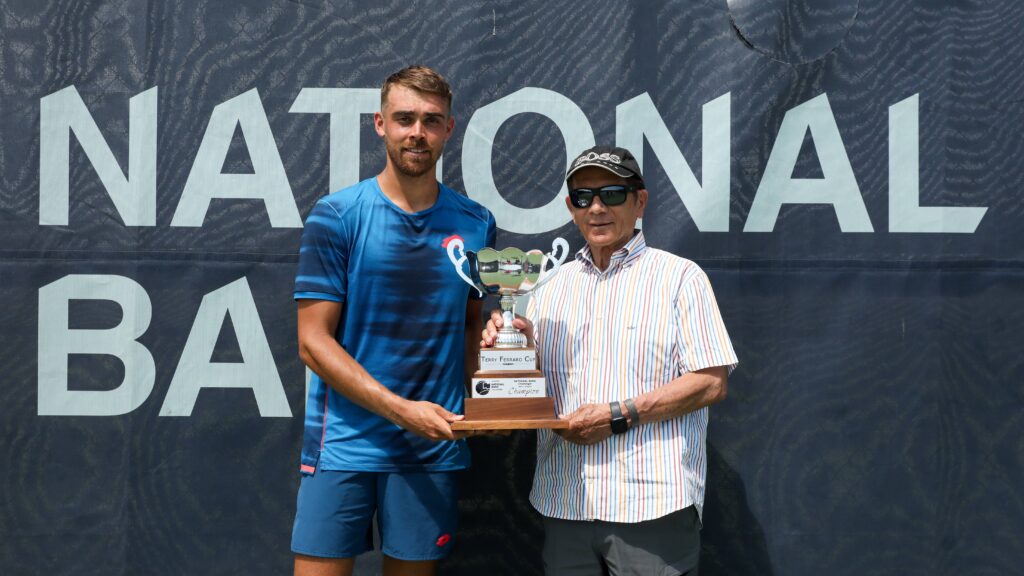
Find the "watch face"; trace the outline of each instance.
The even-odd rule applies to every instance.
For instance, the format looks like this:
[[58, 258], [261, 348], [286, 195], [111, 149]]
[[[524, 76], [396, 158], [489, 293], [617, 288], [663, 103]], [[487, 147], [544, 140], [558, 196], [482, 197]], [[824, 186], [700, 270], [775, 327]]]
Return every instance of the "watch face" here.
[[613, 434], [620, 434], [626, 432], [628, 429], [628, 423], [625, 417], [621, 417], [612, 419], [611, 424], [611, 430]]

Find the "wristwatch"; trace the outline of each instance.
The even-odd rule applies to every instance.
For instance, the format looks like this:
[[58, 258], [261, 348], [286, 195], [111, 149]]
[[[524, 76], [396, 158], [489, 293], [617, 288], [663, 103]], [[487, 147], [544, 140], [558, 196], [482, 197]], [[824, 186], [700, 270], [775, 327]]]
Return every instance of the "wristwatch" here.
[[612, 417], [611, 422], [611, 428], [612, 434], [621, 434], [625, 432], [629, 429], [629, 424], [627, 419], [622, 412], [618, 401], [609, 403]]

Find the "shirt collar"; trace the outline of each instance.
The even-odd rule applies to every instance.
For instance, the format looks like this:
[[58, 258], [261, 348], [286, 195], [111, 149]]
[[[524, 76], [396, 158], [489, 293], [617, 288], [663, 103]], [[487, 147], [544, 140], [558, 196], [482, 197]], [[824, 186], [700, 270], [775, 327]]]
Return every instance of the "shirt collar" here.
[[[610, 259], [608, 271], [620, 266], [626, 266], [641, 256], [646, 249], [646, 243], [642, 230], [634, 230], [634, 234], [630, 240], [621, 248], [613, 253]], [[576, 260], [586, 264], [591, 268], [596, 269], [589, 245], [585, 245], [575, 255]]]

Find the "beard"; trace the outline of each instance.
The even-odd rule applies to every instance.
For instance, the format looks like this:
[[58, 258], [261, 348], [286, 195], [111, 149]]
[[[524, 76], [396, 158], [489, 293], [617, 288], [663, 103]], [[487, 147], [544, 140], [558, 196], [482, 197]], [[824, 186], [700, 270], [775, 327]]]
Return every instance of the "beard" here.
[[399, 143], [388, 143], [386, 146], [387, 153], [393, 165], [400, 174], [409, 177], [420, 177], [434, 169], [437, 159], [433, 151], [427, 146], [425, 142], [417, 143], [412, 147], [428, 150], [429, 152], [428, 156], [421, 159], [412, 159], [403, 154], [402, 150], [403, 146]]

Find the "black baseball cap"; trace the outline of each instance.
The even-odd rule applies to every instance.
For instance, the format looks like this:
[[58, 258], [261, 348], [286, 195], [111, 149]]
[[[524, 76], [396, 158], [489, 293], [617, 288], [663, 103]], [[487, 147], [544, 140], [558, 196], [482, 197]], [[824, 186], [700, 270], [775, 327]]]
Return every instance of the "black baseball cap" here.
[[625, 148], [600, 145], [583, 151], [576, 159], [571, 162], [565, 176], [566, 182], [577, 171], [585, 167], [592, 166], [603, 168], [622, 178], [634, 178], [639, 180], [639, 188], [645, 188], [640, 168], [633, 154]]

